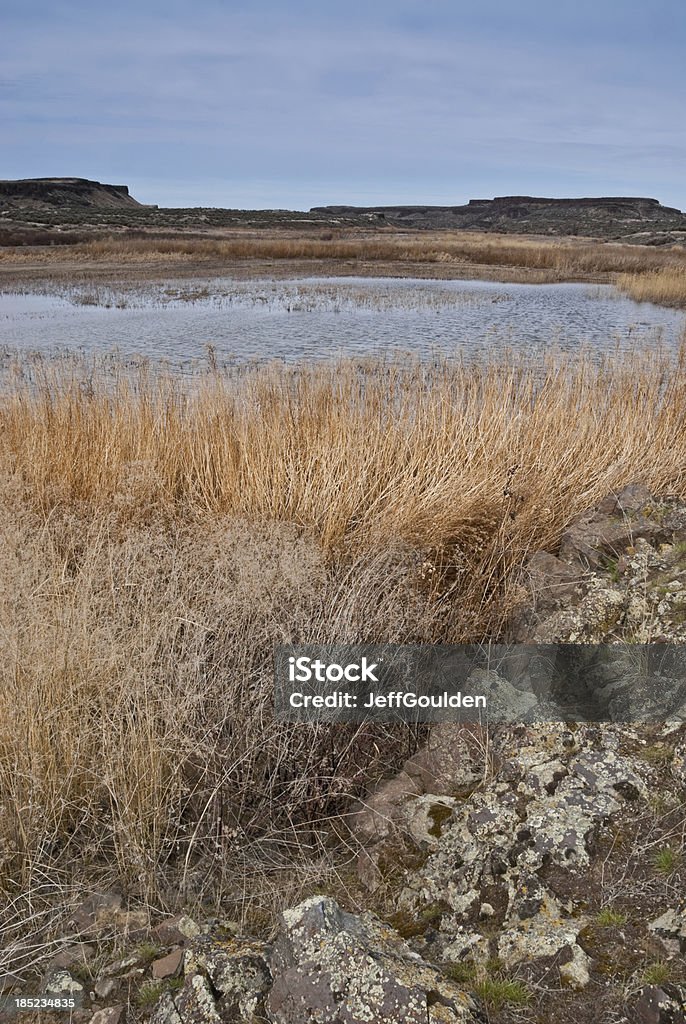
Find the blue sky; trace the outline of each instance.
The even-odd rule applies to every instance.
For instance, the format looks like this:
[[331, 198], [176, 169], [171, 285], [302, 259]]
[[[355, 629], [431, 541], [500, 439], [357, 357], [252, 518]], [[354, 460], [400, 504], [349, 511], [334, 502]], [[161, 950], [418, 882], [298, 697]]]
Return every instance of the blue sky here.
[[504, 194], [569, 195], [647, 195], [686, 209], [686, 4], [681, 0], [348, 0], [345, 4], [299, 0], [163, 0], [120, 0], [116, 5], [72, 0], [0, 0], [0, 178], [71, 175], [128, 184], [137, 199], [161, 204], [304, 209], [323, 203], [457, 203]]

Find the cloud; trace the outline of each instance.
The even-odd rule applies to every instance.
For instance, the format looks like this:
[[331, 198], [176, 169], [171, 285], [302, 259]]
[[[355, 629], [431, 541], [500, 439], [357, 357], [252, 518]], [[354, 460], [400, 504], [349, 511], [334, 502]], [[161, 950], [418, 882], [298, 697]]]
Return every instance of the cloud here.
[[80, 3], [33, 5], [32, 13], [10, 0], [0, 54], [9, 89], [0, 87], [0, 108], [10, 166], [15, 174], [56, 173], [54, 165], [111, 170], [118, 178], [198, 184], [232, 180], [252, 194], [252, 182], [290, 182], [290, 195], [304, 182], [320, 192], [341, 181], [349, 190], [382, 190], [390, 181], [422, 198], [454, 181], [456, 192], [473, 180], [506, 184], [507, 174], [546, 182], [552, 194], [570, 181], [629, 182], [650, 193], [679, 188], [676, 165], [686, 157], [683, 114], [685, 76], [681, 62], [668, 59], [684, 39], [678, 28], [658, 44], [653, 22], [668, 24], [676, 5], [660, 0], [648, 11], [634, 0], [556, 7], [535, 0], [421, 4], [409, 1], [347, 4], [207, 2], [191, 7], [180, 2], [85, 6]]

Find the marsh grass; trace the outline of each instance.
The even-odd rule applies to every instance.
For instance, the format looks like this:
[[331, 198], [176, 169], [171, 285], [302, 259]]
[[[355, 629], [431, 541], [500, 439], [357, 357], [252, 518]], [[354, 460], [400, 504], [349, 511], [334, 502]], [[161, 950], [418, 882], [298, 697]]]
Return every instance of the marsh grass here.
[[[243, 229], [214, 236], [204, 236], [151, 234], [144, 237], [108, 235], [77, 245], [53, 247], [45, 254], [48, 262], [113, 262], [139, 264], [158, 261], [237, 263], [255, 261], [321, 261], [343, 267], [347, 264], [362, 265], [368, 263], [433, 265], [440, 276], [459, 276], [471, 266], [494, 269], [526, 270], [535, 281], [606, 280], [617, 274], [644, 276], [651, 273], [680, 276], [686, 273], [686, 250], [679, 247], [660, 248], [583, 239], [523, 237], [476, 232], [429, 231], [367, 232], [338, 230], [326, 233], [309, 231], [252, 231]], [[22, 248], [0, 250], [0, 261], [7, 263], [36, 259], [36, 254]]]
[[617, 281], [618, 287], [636, 301], [645, 301], [667, 306], [686, 308], [686, 260], [680, 265], [654, 270], [644, 273], [624, 273], [618, 276]]
[[82, 247], [85, 254], [93, 256], [136, 256], [153, 254], [228, 259], [291, 259], [450, 263], [473, 263], [547, 270], [562, 278], [576, 274], [584, 275], [613, 272], [644, 272], [648, 269], [669, 266], [685, 269], [686, 255], [676, 250], [661, 252], [649, 247], [581, 241], [526, 239], [473, 232], [418, 232], [386, 235], [372, 234], [334, 236], [329, 239], [307, 235], [262, 237], [254, 234], [217, 239], [167, 238], [120, 239], [113, 237], [93, 241]]
[[512, 356], [486, 364], [383, 362], [321, 364], [293, 369], [282, 365], [200, 376], [193, 382], [111, 365], [106, 373], [74, 362], [54, 372], [44, 363], [6, 386], [0, 400], [0, 887], [9, 900], [53, 886], [63, 900], [74, 880], [102, 876], [157, 906], [211, 898], [258, 911], [275, 899], [291, 900], [336, 867], [331, 838], [349, 844], [340, 820], [352, 800], [411, 753], [418, 735], [406, 726], [285, 726], [272, 716], [272, 652], [276, 642], [451, 642], [501, 636], [520, 597], [518, 574], [531, 551], [554, 544], [569, 521], [610, 491], [640, 477], [657, 493], [686, 494], [686, 379], [684, 358], [638, 353], [622, 360], [550, 357], [543, 366]]

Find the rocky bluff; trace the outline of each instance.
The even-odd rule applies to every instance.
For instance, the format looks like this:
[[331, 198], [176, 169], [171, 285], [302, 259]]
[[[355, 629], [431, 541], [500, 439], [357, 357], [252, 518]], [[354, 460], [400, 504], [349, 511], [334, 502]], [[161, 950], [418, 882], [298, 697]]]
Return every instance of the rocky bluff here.
[[[472, 199], [466, 205], [446, 206], [384, 206], [370, 207], [332, 206], [312, 208], [311, 213], [346, 216], [359, 215], [394, 226], [421, 229], [444, 229], [490, 231], [504, 233], [521, 233], [623, 238], [648, 232], [686, 232], [686, 215], [677, 209], [663, 206], [657, 199], [634, 197], [570, 198], [547, 198], [524, 196], [505, 196], [492, 199]], [[637, 236], [636, 241], [646, 240]]]
[[36, 208], [67, 206], [94, 207], [142, 207], [130, 194], [127, 186], [106, 184], [86, 179], [57, 177], [14, 180], [0, 180], [0, 205]]

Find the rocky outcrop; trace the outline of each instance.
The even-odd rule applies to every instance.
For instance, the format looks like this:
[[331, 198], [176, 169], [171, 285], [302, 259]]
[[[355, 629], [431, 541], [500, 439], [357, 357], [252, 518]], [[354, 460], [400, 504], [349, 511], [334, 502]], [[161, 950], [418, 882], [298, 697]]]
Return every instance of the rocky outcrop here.
[[299, 1024], [309, 1021], [331, 1024], [452, 1024], [474, 1021], [475, 1003], [464, 991], [411, 950], [397, 933], [368, 912], [360, 916], [344, 912], [333, 899], [318, 895], [283, 913], [280, 931], [273, 944], [237, 939], [223, 941], [209, 936], [194, 940], [185, 955], [183, 987], [175, 994], [165, 993], [151, 1016], [151, 1024], [247, 1024], [261, 1020], [273, 1024]]
[[423, 229], [444, 229], [582, 236], [612, 238], [636, 236], [635, 241], [672, 241], [671, 233], [686, 233], [686, 215], [677, 209], [663, 206], [656, 199], [632, 197], [577, 198], [561, 199], [524, 196], [507, 196], [490, 199], [470, 200], [467, 204], [454, 206], [386, 206], [368, 207], [330, 206], [313, 208], [310, 213], [333, 216], [359, 216], [391, 225]]
[[138, 208], [142, 207], [129, 193], [128, 186], [106, 184], [82, 178], [37, 178], [35, 179], [9, 180], [0, 180], [0, 208], [20, 207], [24, 209], [35, 209], [68, 206], [91, 208]]
[[604, 499], [598, 506], [569, 525], [556, 552], [535, 552], [523, 573], [520, 608], [511, 621], [510, 639], [522, 643], [602, 643], [621, 640], [636, 643], [686, 643], [686, 504], [677, 499], [654, 499], [645, 486], [637, 482]]

